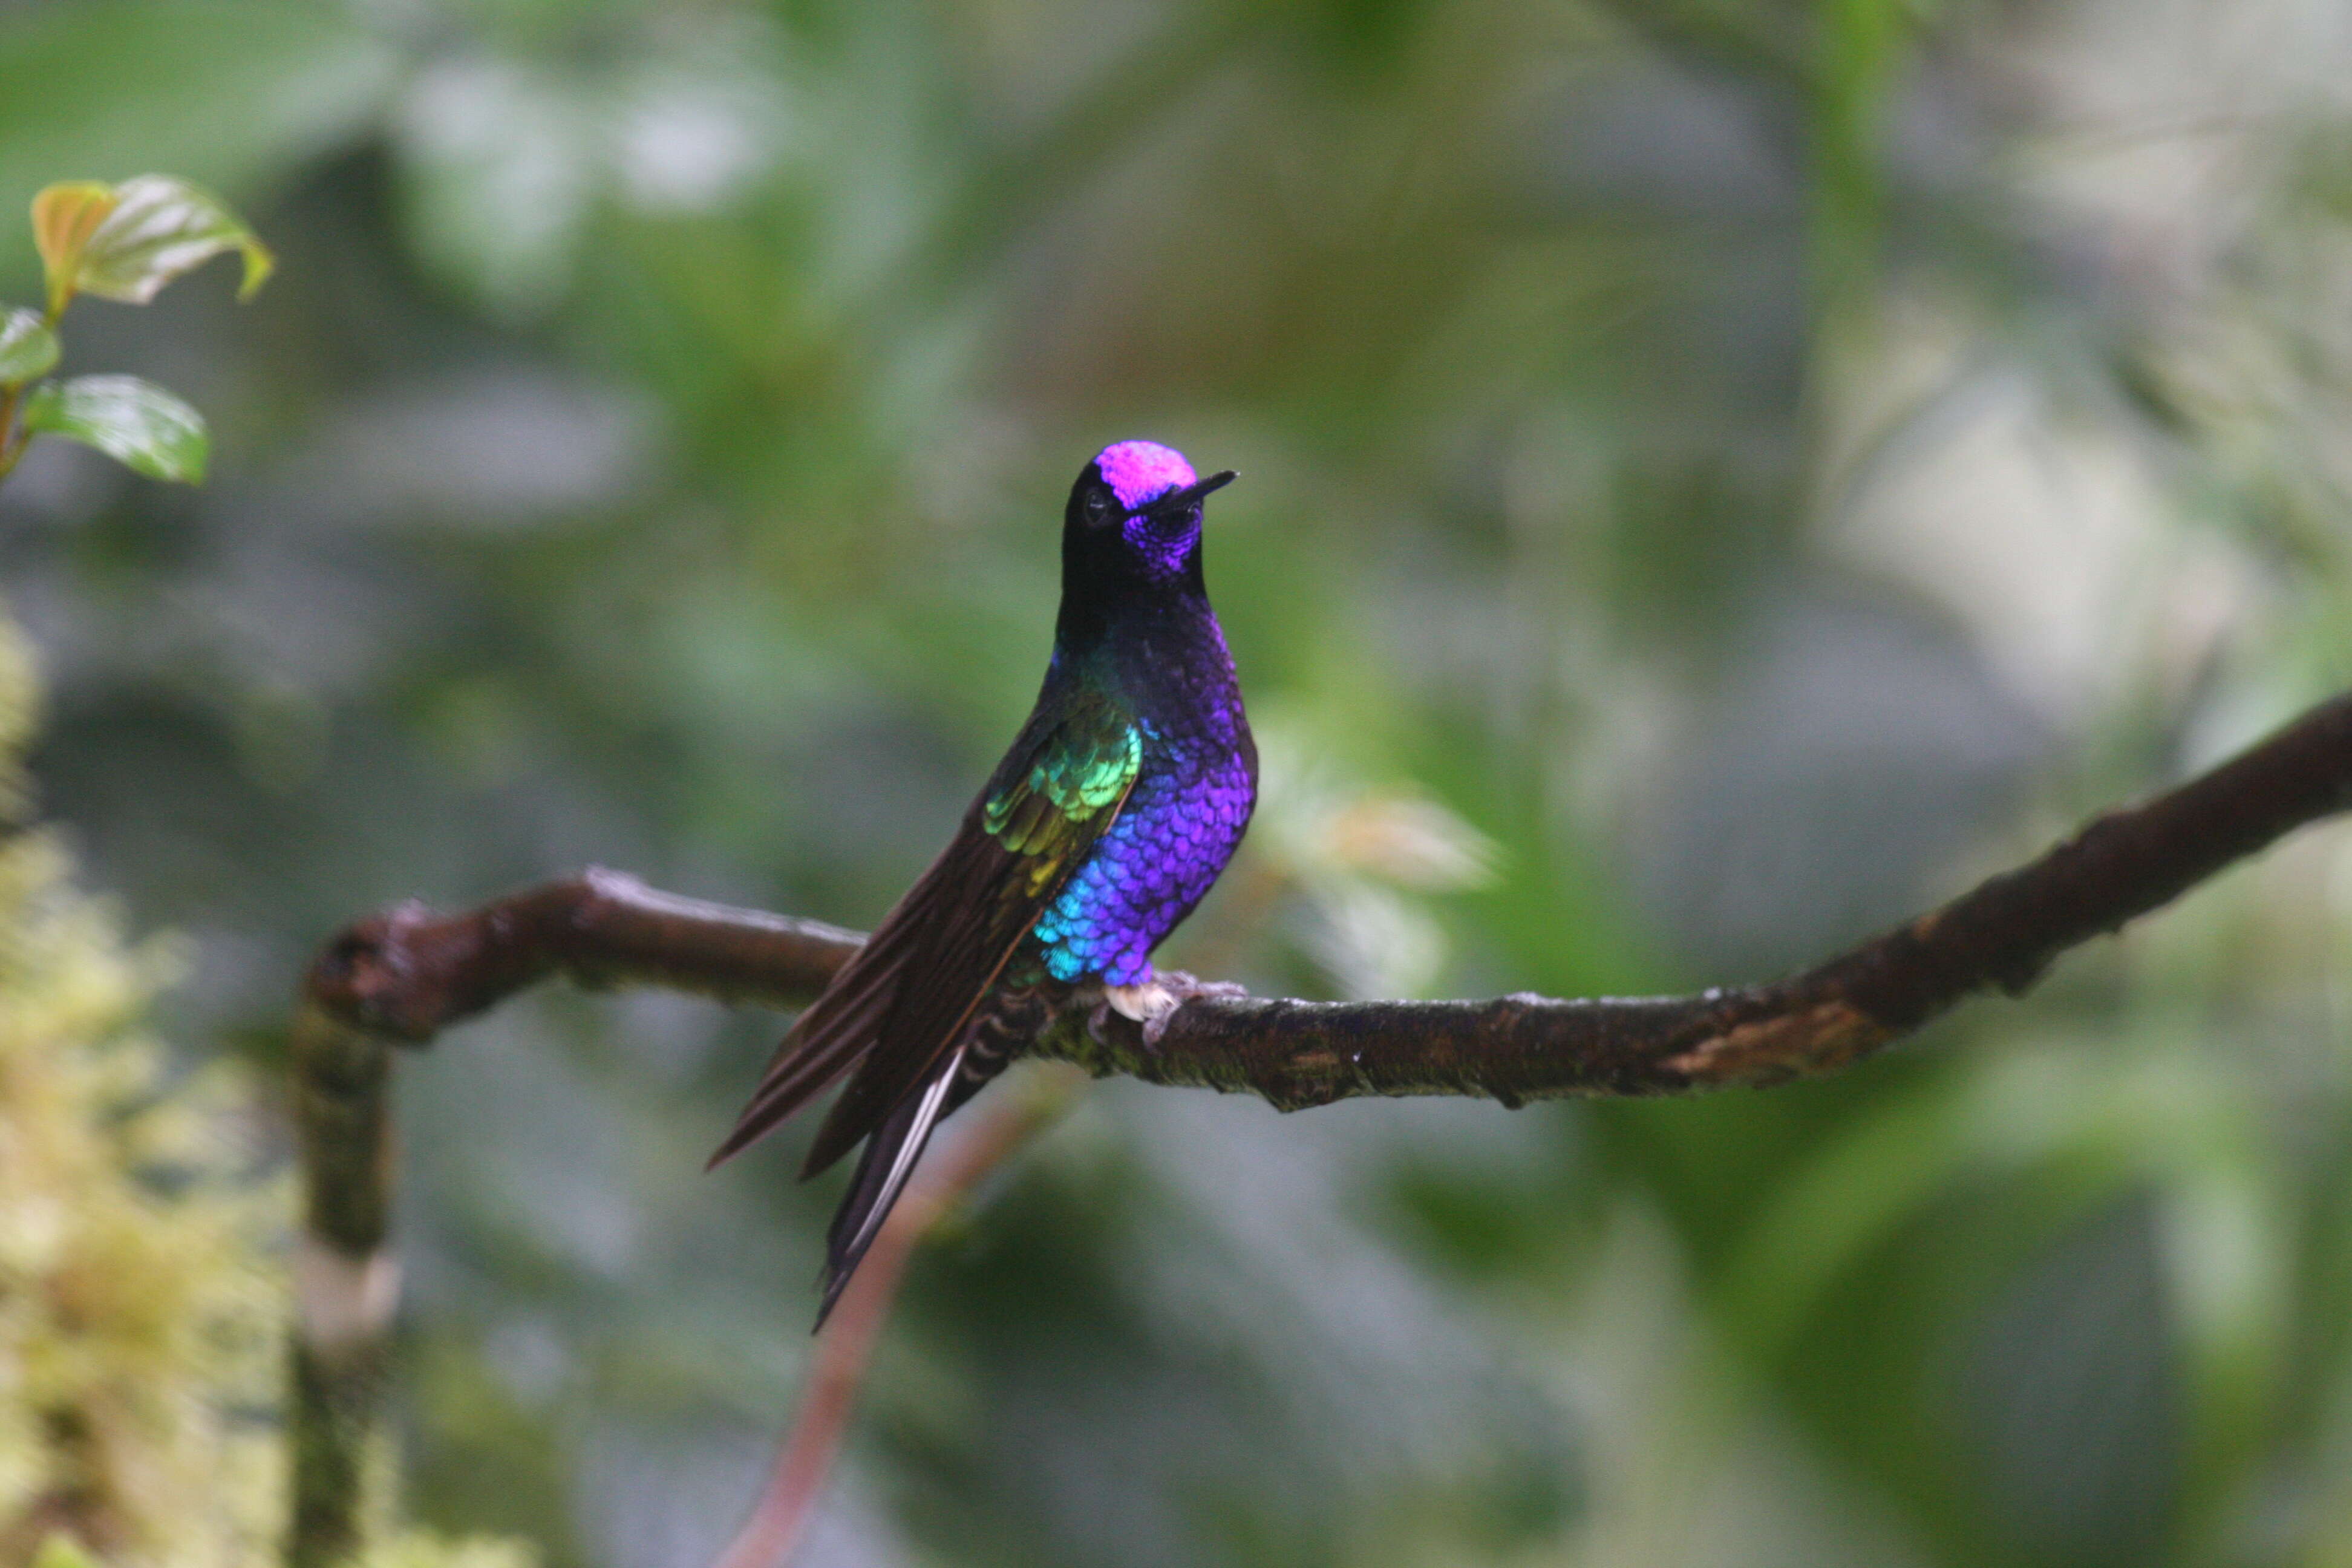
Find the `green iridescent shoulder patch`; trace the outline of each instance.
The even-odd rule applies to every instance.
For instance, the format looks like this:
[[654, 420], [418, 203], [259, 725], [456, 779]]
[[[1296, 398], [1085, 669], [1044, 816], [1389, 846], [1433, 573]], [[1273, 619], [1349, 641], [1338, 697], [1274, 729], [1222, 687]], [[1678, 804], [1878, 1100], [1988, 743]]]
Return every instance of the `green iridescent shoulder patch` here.
[[1017, 853], [1049, 854], [1062, 846], [1069, 829], [1078, 827], [1122, 801], [1141, 770], [1143, 739], [1134, 724], [1116, 721], [1105, 724], [1067, 723], [1055, 731], [1040, 749], [1027, 773], [1017, 783], [989, 797], [982, 806], [982, 828], [1007, 848]]

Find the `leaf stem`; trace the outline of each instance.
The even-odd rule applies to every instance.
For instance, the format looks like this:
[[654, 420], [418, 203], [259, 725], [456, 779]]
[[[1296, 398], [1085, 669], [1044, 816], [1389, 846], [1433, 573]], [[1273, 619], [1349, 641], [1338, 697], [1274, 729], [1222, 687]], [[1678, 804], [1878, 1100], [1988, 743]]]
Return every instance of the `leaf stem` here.
[[0, 384], [0, 479], [5, 479], [13, 470], [29, 441], [19, 430], [17, 418], [18, 405], [23, 387], [23, 383]]

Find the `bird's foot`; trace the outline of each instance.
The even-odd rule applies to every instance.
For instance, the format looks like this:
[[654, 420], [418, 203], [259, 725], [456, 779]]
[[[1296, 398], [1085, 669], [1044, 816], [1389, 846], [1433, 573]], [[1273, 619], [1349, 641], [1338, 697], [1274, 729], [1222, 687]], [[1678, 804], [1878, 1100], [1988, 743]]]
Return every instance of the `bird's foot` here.
[[1167, 971], [1139, 985], [1105, 987], [1103, 1006], [1141, 1025], [1145, 1047], [1155, 1050], [1171, 1017], [1184, 1003], [1197, 998], [1246, 996], [1245, 987], [1228, 982], [1204, 982], [1182, 971]]

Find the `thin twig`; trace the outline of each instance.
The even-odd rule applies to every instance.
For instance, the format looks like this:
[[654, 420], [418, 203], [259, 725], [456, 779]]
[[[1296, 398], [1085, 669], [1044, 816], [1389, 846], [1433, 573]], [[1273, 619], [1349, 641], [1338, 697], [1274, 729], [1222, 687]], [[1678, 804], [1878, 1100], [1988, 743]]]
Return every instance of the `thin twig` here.
[[1065, 1068], [1049, 1085], [1030, 1085], [1026, 1093], [1007, 1096], [921, 1168], [872, 1245], [817, 1341], [812, 1372], [798, 1412], [779, 1453], [766, 1489], [739, 1534], [718, 1560], [713, 1568], [779, 1568], [803, 1536], [836, 1457], [872, 1351], [887, 1319], [907, 1264], [923, 1239], [991, 1173], [1053, 1121], [1068, 1102], [1076, 1075]]

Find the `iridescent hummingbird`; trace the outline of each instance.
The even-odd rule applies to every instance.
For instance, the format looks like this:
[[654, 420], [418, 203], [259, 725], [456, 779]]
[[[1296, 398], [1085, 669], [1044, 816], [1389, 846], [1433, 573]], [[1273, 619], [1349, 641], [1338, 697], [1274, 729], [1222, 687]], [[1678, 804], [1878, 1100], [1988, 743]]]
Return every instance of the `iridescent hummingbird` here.
[[1232, 660], [1202, 583], [1202, 499], [1236, 477], [1228, 470], [1200, 479], [1180, 452], [1148, 441], [1126, 441], [1104, 448], [1076, 479], [1065, 510], [1062, 597], [1047, 672], [1031, 716], [944, 851], [790, 1030], [713, 1165], [767, 1134], [838, 1078], [850, 1074], [803, 1164], [803, 1180], [830, 1166], [863, 1138], [866, 1146], [830, 1231], [820, 1326], [896, 1202], [936, 1125], [987, 1082], [1082, 988], [1098, 987], [1110, 1008], [1143, 1023], [1150, 1039], [1194, 986], [1186, 976], [1156, 974], [1149, 954], [1200, 901], [1236, 849], [1255, 805], [1257, 762]]

